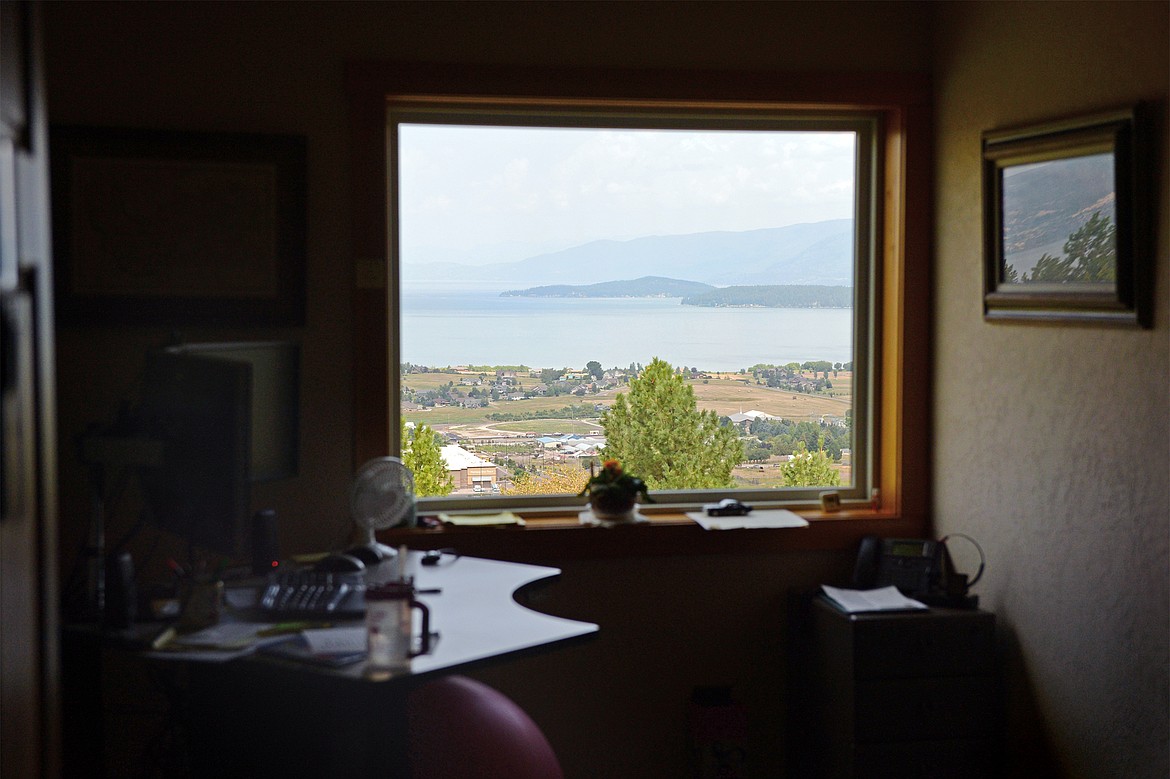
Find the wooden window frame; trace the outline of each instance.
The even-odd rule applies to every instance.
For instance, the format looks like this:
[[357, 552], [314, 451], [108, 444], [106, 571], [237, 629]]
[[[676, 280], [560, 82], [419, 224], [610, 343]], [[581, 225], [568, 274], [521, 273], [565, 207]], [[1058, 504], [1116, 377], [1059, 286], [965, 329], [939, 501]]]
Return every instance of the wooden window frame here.
[[920, 536], [928, 534], [930, 410], [930, 128], [929, 81], [917, 74], [792, 74], [671, 70], [547, 69], [362, 62], [347, 67], [352, 222], [351, 249], [354, 265], [353, 316], [353, 466], [390, 452], [396, 436], [390, 402], [395, 382], [388, 354], [398, 279], [390, 271], [390, 219], [387, 194], [387, 100], [396, 97], [502, 101], [664, 101], [708, 105], [856, 111], [879, 115], [882, 126], [882, 205], [879, 226], [879, 308], [875, 313], [874, 332], [880, 343], [874, 401], [879, 419], [874, 432], [878, 492], [872, 504], [831, 513], [813, 509], [799, 511], [811, 521], [809, 529], [710, 534], [677, 514], [656, 515], [646, 526], [613, 532], [576, 526], [574, 517], [542, 516], [522, 530], [386, 530], [386, 540], [422, 549], [458, 545], [461, 551], [514, 559], [562, 559], [576, 557], [849, 548], [864, 534]]

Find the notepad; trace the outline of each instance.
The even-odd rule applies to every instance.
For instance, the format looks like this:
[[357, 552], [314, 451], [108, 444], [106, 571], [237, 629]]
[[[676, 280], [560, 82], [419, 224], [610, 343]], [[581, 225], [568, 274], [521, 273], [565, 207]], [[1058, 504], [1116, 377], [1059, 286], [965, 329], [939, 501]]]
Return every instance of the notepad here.
[[315, 654], [349, 654], [366, 652], [366, 628], [362, 626], [305, 630], [301, 634], [310, 651]]
[[513, 512], [500, 512], [496, 513], [438, 513], [439, 520], [445, 523], [458, 526], [495, 526], [524, 525], [524, 520]]
[[868, 590], [850, 590], [823, 585], [822, 590], [835, 606], [847, 613], [855, 613], [889, 611], [922, 610], [928, 609], [927, 605], [905, 596], [893, 585], [881, 588]]
[[341, 667], [354, 664], [366, 659], [365, 632], [364, 627], [356, 627], [356, 635], [339, 636], [333, 637], [327, 636], [309, 637], [310, 633], [318, 633], [324, 631], [304, 631], [279, 644], [263, 647], [261, 653], [287, 660], [329, 667]]

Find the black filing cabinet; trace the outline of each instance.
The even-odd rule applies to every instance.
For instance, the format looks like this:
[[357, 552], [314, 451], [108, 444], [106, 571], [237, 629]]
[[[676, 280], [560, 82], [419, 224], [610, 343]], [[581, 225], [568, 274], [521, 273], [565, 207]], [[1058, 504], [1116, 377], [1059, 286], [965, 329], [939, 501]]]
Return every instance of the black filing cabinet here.
[[811, 611], [810, 692], [815, 775], [823, 777], [922, 779], [968, 779], [997, 776], [1001, 714], [999, 684], [995, 655], [995, 615], [979, 610], [932, 609], [928, 611], [845, 614], [821, 598], [814, 599]]

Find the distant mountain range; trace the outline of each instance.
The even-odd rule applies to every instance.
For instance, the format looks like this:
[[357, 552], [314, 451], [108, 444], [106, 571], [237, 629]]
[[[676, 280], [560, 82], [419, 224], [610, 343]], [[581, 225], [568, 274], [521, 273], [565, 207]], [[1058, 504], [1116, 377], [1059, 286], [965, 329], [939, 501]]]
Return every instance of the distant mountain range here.
[[541, 286], [520, 290], [509, 290], [500, 294], [505, 297], [541, 297], [574, 298], [604, 297], [608, 298], [623, 297], [684, 297], [697, 295], [717, 289], [711, 285], [669, 278], [652, 276], [647, 276], [640, 279], [612, 281], [586, 285], [557, 285]]
[[852, 219], [840, 219], [740, 232], [717, 231], [679, 235], [651, 236], [622, 241], [600, 240], [514, 262], [475, 266], [455, 263], [403, 264], [402, 275], [406, 284], [459, 280], [528, 288], [547, 285], [591, 285], [611, 280], [650, 277], [684, 279], [715, 286], [746, 285], [807, 285], [852, 286]]

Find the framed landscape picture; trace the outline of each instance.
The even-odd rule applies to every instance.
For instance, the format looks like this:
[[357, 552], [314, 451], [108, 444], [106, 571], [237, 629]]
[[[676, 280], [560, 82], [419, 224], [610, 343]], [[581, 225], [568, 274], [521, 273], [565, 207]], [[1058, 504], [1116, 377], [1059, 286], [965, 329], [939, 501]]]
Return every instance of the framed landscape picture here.
[[56, 302], [60, 320], [68, 324], [205, 325], [298, 325], [304, 322], [306, 211], [306, 146], [304, 136], [182, 132], [132, 129], [58, 126], [51, 131]]
[[1138, 132], [1137, 108], [1030, 127], [986, 132], [983, 136], [984, 245], [985, 270], [984, 313], [988, 320], [1071, 321], [1150, 326], [1148, 270], [1140, 180], [1141, 153]]

